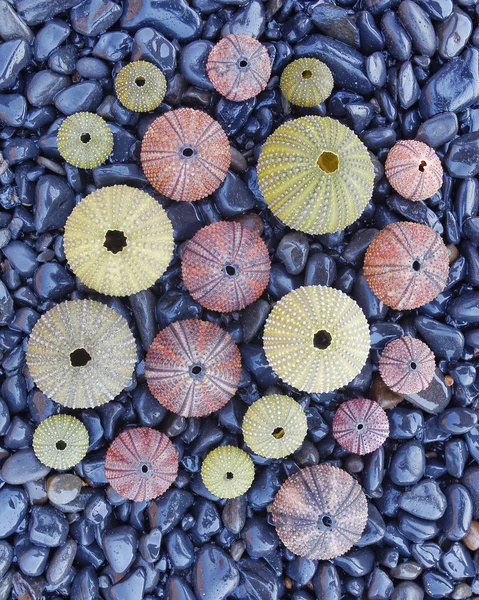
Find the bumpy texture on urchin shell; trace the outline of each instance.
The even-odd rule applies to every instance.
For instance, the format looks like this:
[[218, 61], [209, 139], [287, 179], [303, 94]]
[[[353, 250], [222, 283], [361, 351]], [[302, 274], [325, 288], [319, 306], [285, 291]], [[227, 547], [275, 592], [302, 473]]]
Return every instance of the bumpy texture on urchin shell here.
[[[396, 310], [405, 310], [417, 308], [432, 301], [445, 288], [449, 273], [449, 258], [447, 249], [440, 235], [425, 225], [407, 222], [390, 223], [375, 236], [366, 253], [364, 263], [364, 272], [368, 284], [373, 293], [388, 306]], [[419, 266], [419, 270], [415, 270], [415, 266]]]
[[273, 505], [273, 522], [280, 539], [291, 552], [311, 560], [328, 560], [344, 554], [359, 540], [367, 523], [368, 507], [366, 497], [357, 481], [347, 473], [339, 468], [324, 464], [305, 468], [295, 473], [285, 481], [276, 495]]
[[[347, 384], [358, 375], [366, 363], [370, 346], [369, 328], [363, 312], [356, 302], [340, 291], [325, 286], [308, 286], [296, 289], [284, 296], [275, 306], [267, 319], [263, 335], [264, 348], [269, 365], [282, 380], [300, 390], [310, 393], [320, 393], [332, 391]], [[314, 338], [318, 331], [327, 331], [331, 337], [330, 345], [324, 349], [315, 348]]]
[[[145, 362], [145, 375], [150, 390], [157, 400], [170, 411], [185, 417], [198, 417], [207, 415], [222, 408], [237, 391], [241, 375], [241, 355], [231, 336], [214, 323], [191, 319], [173, 323], [158, 333], [148, 351]], [[195, 374], [194, 369], [201, 371]]]
[[63, 414], [54, 415], [46, 419], [36, 428], [33, 438], [33, 448], [36, 455], [40, 462], [47, 466], [57, 470], [69, 469], [77, 464], [83, 459], [87, 452], [89, 444], [89, 438], [87, 430], [81, 421], [71, 416]]
[[[220, 446], [209, 453], [204, 460], [201, 471], [203, 482], [208, 490], [217, 497], [222, 498], [234, 498], [243, 495], [250, 487], [254, 478], [254, 467], [253, 462], [247, 453], [237, 447], [231, 446]], [[229, 480], [227, 477], [227, 472], [233, 476]]]
[[[266, 88], [271, 74], [271, 64], [267, 48], [255, 39], [242, 34], [232, 34], [225, 37], [216, 44], [209, 54], [206, 66], [208, 77], [216, 90], [229, 100], [239, 102], [246, 100], [255, 96]], [[241, 63], [246, 63], [243, 67]]]
[[[144, 137], [141, 148], [141, 162], [143, 170], [148, 180], [155, 189], [169, 198], [179, 201], [192, 201], [199, 200], [213, 193], [225, 179], [231, 160], [231, 153], [228, 139], [220, 125], [207, 114], [201, 111], [188, 108], [181, 108], [164, 114], [155, 120], [149, 127]], [[188, 155], [182, 153], [186, 151]]]
[[441, 162], [434, 150], [422, 142], [414, 140], [405, 140], [397, 143], [389, 150], [385, 165], [385, 174], [390, 184], [401, 196], [412, 201], [424, 200], [434, 195], [442, 187], [443, 173]]
[[[167, 86], [166, 80], [161, 70], [151, 63], [144, 61], [135, 61], [128, 64], [121, 69], [115, 79], [115, 90], [120, 103], [127, 108], [135, 112], [143, 112], [150, 111], [158, 107], [162, 102], [166, 92]], [[142, 86], [138, 85], [138, 81], [142, 81]]]
[[164, 434], [148, 427], [140, 427], [132, 429], [127, 429], [114, 439], [107, 452], [105, 462], [105, 474], [108, 481], [115, 491], [124, 497], [137, 502], [147, 501], [162, 495], [172, 484], [176, 478], [178, 470], [178, 454], [170, 439]]
[[[159, 279], [166, 269], [172, 257], [174, 246], [172, 225], [165, 211], [156, 200], [143, 191], [124, 185], [117, 185], [102, 188], [88, 195], [74, 208], [65, 225], [64, 248], [69, 265], [73, 271], [85, 285], [103, 294], [119, 296], [131, 295], [150, 287]], [[113, 253], [105, 247], [106, 234], [110, 231], [122, 231], [126, 239], [126, 246], [120, 251]]]
[[[207, 309], [224, 312], [239, 311], [259, 298], [268, 284], [270, 271], [270, 261], [267, 248], [260, 236], [251, 228], [236, 222], [219, 221], [199, 230], [187, 244], [182, 257], [182, 275], [184, 283], [193, 298]], [[232, 268], [236, 274], [227, 274]]]
[[254, 402], [248, 409], [243, 419], [242, 428], [245, 442], [254, 453], [267, 458], [281, 458], [293, 453], [301, 446], [307, 433], [307, 422], [305, 413], [299, 404], [290, 397], [283, 395], [268, 395]]
[[359, 398], [343, 402], [336, 412], [333, 421], [333, 436], [340, 445], [350, 452], [360, 455], [369, 454], [384, 444], [389, 434], [389, 423], [387, 415], [377, 402], [363, 398]]
[[[80, 112], [65, 118], [58, 131], [57, 136], [58, 151], [67, 163], [85, 169], [92, 169], [104, 163], [113, 149], [114, 142], [113, 135], [107, 123], [97, 114], [85, 112]], [[81, 141], [84, 134], [89, 135], [89, 140], [85, 142]]]
[[[272, 212], [289, 227], [311, 234], [322, 234], [341, 230], [358, 219], [370, 199], [373, 190], [374, 174], [373, 164], [366, 148], [352, 130], [335, 120], [326, 117], [308, 116], [285, 122], [265, 141], [258, 163], [258, 180], [261, 191]], [[336, 155], [339, 161], [337, 171], [327, 172], [317, 164], [318, 158]]]
[[[313, 107], [325, 101], [331, 94], [334, 84], [333, 76], [328, 66], [315, 58], [300, 58], [290, 63], [284, 70], [281, 76], [280, 83], [281, 90], [284, 96], [293, 104], [304, 107]], [[307, 73], [307, 77], [303, 74]]]
[[[90, 300], [76, 300], [61, 302], [44, 314], [35, 325], [30, 336], [26, 357], [30, 374], [39, 389], [61, 405], [71, 408], [92, 408], [110, 401], [130, 383], [136, 361], [136, 343], [126, 320], [115, 311], [102, 303]], [[85, 349], [91, 358], [85, 366], [77, 367], [72, 366], [69, 355], [77, 349]]]
[[379, 362], [379, 370], [381, 377], [386, 385], [395, 392], [403, 395], [416, 394], [427, 388], [432, 381], [436, 367], [434, 355], [430, 348], [422, 341], [408, 336], [404, 336], [388, 343], [382, 352]]

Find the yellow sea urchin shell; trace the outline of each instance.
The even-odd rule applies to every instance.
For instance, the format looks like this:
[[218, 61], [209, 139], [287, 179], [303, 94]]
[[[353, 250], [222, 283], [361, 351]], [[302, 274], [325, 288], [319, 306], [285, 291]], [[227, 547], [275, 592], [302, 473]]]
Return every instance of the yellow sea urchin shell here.
[[85, 169], [92, 169], [104, 163], [113, 149], [113, 135], [107, 123], [97, 114], [85, 112], [79, 112], [68, 117], [61, 123], [57, 136], [58, 151], [67, 163]]
[[204, 484], [211, 493], [220, 498], [234, 498], [244, 494], [249, 488], [254, 478], [254, 466], [252, 461], [248, 454], [237, 447], [231, 446], [222, 446], [215, 449], [208, 454], [203, 462], [201, 473]]
[[300, 58], [290, 63], [284, 70], [281, 76], [280, 83], [281, 90], [284, 96], [293, 104], [303, 107], [312, 107], [318, 105], [329, 97], [332, 91], [334, 84], [333, 76], [327, 65], [314, 58]]
[[119, 296], [131, 295], [148, 288], [164, 273], [171, 259], [174, 247], [172, 226], [165, 211], [156, 200], [143, 191], [123, 185], [102, 188], [85, 197], [74, 209], [65, 224], [64, 246], [66, 257], [71, 268], [84, 284], [100, 293]]
[[33, 448], [36, 455], [40, 462], [47, 466], [59, 470], [69, 469], [77, 464], [83, 459], [87, 452], [89, 444], [89, 438], [87, 430], [83, 423], [76, 418], [64, 414], [60, 414], [49, 417], [40, 424], [35, 431], [33, 438]]
[[249, 407], [245, 415], [242, 425], [244, 440], [254, 453], [267, 458], [282, 458], [296, 451], [303, 442], [307, 432], [307, 421], [304, 411], [296, 401], [286, 395], [269, 395], [258, 400]]
[[369, 328], [364, 314], [359, 306], [345, 294], [332, 288], [321, 286], [310, 286], [297, 289], [289, 293], [278, 302], [267, 319], [263, 336], [265, 353], [269, 364], [282, 380], [300, 390], [310, 393], [321, 393], [333, 391], [347, 384], [358, 375], [366, 363], [370, 346]]
[[261, 191], [272, 212], [289, 227], [311, 234], [322, 234], [341, 230], [355, 221], [361, 214], [370, 199], [373, 190], [374, 172], [372, 161], [366, 148], [351, 129], [328, 117], [308, 116], [287, 122], [279, 127], [265, 142], [258, 163], [258, 180]]
[[26, 357], [27, 364], [32, 378], [41, 391], [60, 404], [72, 408], [93, 408], [111, 400], [130, 383], [136, 359], [136, 343], [126, 320], [112, 309], [102, 303], [90, 300], [76, 300], [60, 303], [43, 315], [35, 325], [30, 336]]
[[146, 112], [157, 108], [161, 103], [165, 95], [167, 87], [166, 80], [161, 70], [151, 63], [144, 61], [135, 61], [128, 64], [120, 70], [115, 80], [115, 90], [119, 100], [122, 105], [131, 110], [137, 112]]

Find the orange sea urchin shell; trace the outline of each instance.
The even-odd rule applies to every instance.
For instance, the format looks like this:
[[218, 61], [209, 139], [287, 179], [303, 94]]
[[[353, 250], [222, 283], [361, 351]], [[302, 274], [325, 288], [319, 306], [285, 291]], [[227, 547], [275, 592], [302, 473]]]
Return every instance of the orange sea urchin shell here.
[[406, 395], [418, 393], [427, 388], [433, 379], [436, 365], [433, 353], [427, 345], [418, 339], [407, 336], [403, 336], [387, 344], [382, 352], [379, 362], [379, 372], [385, 384], [394, 392]]
[[194, 299], [207, 309], [224, 312], [241, 310], [261, 296], [269, 281], [270, 261], [266, 246], [258, 234], [251, 228], [236, 222], [221, 221], [200, 229], [187, 244], [182, 259], [182, 274], [185, 285]]
[[145, 365], [145, 374], [150, 391], [161, 404], [174, 413], [187, 417], [197, 417], [207, 415], [222, 408], [236, 392], [241, 374], [241, 356], [231, 336], [214, 323], [191, 319], [173, 323], [161, 331], [155, 338], [147, 354]]
[[171, 199], [181, 201], [193, 201], [201, 199], [213, 193], [225, 179], [231, 160], [231, 154], [228, 138], [219, 124], [204, 112], [188, 108], [181, 108], [164, 114], [155, 120], [149, 127], [143, 139], [141, 150], [141, 161], [143, 170], [148, 180], [156, 190]]
[[366, 253], [364, 263], [364, 272], [368, 284], [374, 294], [389, 307], [398, 310], [408, 310], [422, 306], [433, 300], [446, 286], [449, 270], [448, 251], [440, 236], [430, 228], [421, 224], [405, 222], [389, 224], [375, 236]]
[[350, 452], [360, 455], [364, 455], [372, 452], [384, 444], [389, 434], [389, 423], [387, 415], [378, 403], [365, 398], [357, 398], [343, 403], [338, 409], [333, 419], [333, 436], [340, 445]]

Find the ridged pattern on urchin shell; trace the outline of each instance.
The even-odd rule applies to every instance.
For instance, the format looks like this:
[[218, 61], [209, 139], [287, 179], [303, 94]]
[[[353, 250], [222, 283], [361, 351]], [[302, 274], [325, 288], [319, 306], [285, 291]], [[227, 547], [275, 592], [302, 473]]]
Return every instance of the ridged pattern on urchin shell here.
[[254, 402], [248, 409], [243, 419], [242, 428], [245, 442], [254, 453], [267, 458], [281, 458], [293, 453], [301, 446], [307, 433], [307, 423], [306, 416], [301, 406], [290, 397], [282, 395], [268, 395]]
[[414, 140], [405, 140], [397, 143], [389, 150], [385, 165], [385, 174], [392, 187], [404, 198], [414, 201], [424, 200], [431, 197], [441, 188], [443, 179], [443, 171], [441, 162], [434, 150], [422, 142]]
[[350, 452], [360, 455], [370, 454], [384, 444], [389, 434], [389, 421], [385, 412], [378, 403], [365, 398], [357, 398], [343, 403], [337, 410], [333, 420], [333, 436], [341, 446]]
[[56, 470], [61, 470], [68, 469], [76, 465], [83, 459], [87, 452], [89, 444], [89, 438], [87, 430], [81, 421], [71, 416], [63, 414], [54, 415], [46, 419], [36, 428], [33, 438], [33, 447], [35, 454], [41, 463]]
[[[124, 185], [118, 185], [102, 188], [88, 195], [74, 208], [65, 225], [64, 248], [69, 265], [79, 279], [87, 286], [103, 294], [119, 296], [131, 295], [150, 287], [159, 279], [169, 265], [174, 250], [173, 228], [165, 211], [157, 201], [143, 191]], [[119, 251], [112, 252], [105, 246], [108, 231], [122, 232], [126, 238], [126, 245]]]
[[146, 177], [155, 189], [169, 198], [179, 201], [192, 201], [199, 200], [213, 193], [225, 179], [231, 160], [231, 153], [228, 138], [220, 125], [207, 114], [201, 111], [188, 108], [182, 108], [168, 112], [156, 119], [149, 127], [142, 142], [141, 151], [141, 164]]
[[198, 417], [207, 415], [222, 408], [237, 391], [241, 375], [241, 355], [232, 338], [229, 334], [214, 323], [191, 319], [173, 323], [158, 333], [148, 351], [145, 362], [145, 375], [150, 391], [161, 404], [174, 413], [187, 417]]
[[260, 236], [251, 228], [236, 222], [219, 221], [199, 230], [187, 244], [182, 257], [182, 275], [184, 283], [192, 297], [207, 309], [224, 312], [239, 311], [259, 298], [268, 284], [270, 272], [270, 261], [267, 248]]
[[114, 439], [107, 452], [105, 462], [105, 474], [108, 481], [115, 491], [124, 497], [137, 502], [147, 501], [162, 495], [172, 484], [176, 478], [178, 470], [178, 454], [170, 439], [164, 434], [153, 429], [145, 427], [127, 429]]
[[331, 94], [334, 84], [333, 76], [328, 66], [315, 58], [300, 58], [290, 63], [284, 70], [281, 76], [280, 83], [281, 90], [284, 96], [294, 105], [305, 107], [313, 107], [325, 101]]
[[447, 249], [440, 235], [427, 226], [421, 224], [406, 222], [397, 222], [388, 225], [376, 235], [367, 250], [364, 262], [364, 273], [368, 284], [373, 293], [388, 306], [396, 310], [405, 310], [417, 308], [432, 301], [445, 288], [449, 273], [449, 258]]
[[[136, 343], [126, 320], [115, 311], [106, 305], [92, 300], [75, 300], [60, 303], [44, 314], [35, 325], [29, 339], [26, 359], [30, 374], [38, 388], [48, 396], [60, 404], [70, 408], [92, 408], [110, 401], [130, 383], [136, 361]], [[72, 366], [69, 354], [83, 348], [90, 355], [90, 360], [83, 366]]]
[[[113, 135], [107, 123], [96, 113], [80, 112], [67, 117], [61, 124], [57, 134], [58, 151], [67, 163], [85, 169], [92, 169], [104, 163], [113, 149], [114, 141]], [[81, 137], [86, 134], [90, 137], [85, 143]]]
[[[291, 228], [311, 234], [322, 234], [341, 230], [359, 218], [372, 195], [374, 178], [373, 164], [366, 148], [352, 130], [335, 120], [326, 117], [308, 116], [286, 122], [268, 137], [262, 149], [257, 168], [260, 189], [271, 211], [283, 222]], [[317, 163], [320, 158], [324, 167], [332, 172], [327, 172]]]
[[[234, 498], [242, 495], [246, 493], [252, 484], [254, 477], [254, 466], [253, 462], [247, 453], [237, 447], [231, 446], [220, 446], [209, 453], [203, 461], [201, 472], [203, 482], [207, 489], [214, 495], [220, 498]], [[233, 476], [228, 478], [228, 474]]]
[[[158, 107], [161, 103], [165, 95], [167, 87], [166, 80], [161, 70], [154, 65], [146, 61], [135, 61], [128, 64], [121, 69], [117, 75], [115, 81], [115, 90], [120, 103], [127, 108], [135, 112], [145, 112], [150, 111]], [[138, 85], [138, 81], [142, 82], [142, 85]]]
[[427, 388], [432, 381], [436, 367], [434, 355], [430, 348], [420, 340], [408, 336], [404, 336], [388, 343], [382, 352], [379, 362], [379, 370], [381, 377], [386, 385], [395, 392], [405, 395], [418, 393]]
[[[366, 363], [370, 346], [369, 328], [363, 312], [356, 302], [340, 291], [324, 286], [309, 286], [296, 289], [286, 295], [275, 305], [266, 322], [263, 339], [266, 357], [270, 366], [281, 379], [299, 390], [314, 393], [330, 392], [347, 384], [358, 375]], [[314, 341], [315, 335], [323, 330], [331, 336], [330, 344], [324, 349], [316, 347]]]
[[357, 481], [347, 473], [339, 468], [324, 464], [305, 468], [292, 475], [283, 483], [274, 500], [273, 507], [273, 522], [280, 539], [290, 551], [297, 555], [313, 560], [328, 560], [344, 554], [360, 539], [367, 523], [368, 507], [366, 497]]
[[223, 96], [231, 101], [240, 102], [256, 96], [266, 88], [271, 74], [271, 63], [267, 48], [257, 40], [243, 34], [232, 34], [225, 37], [216, 44], [209, 54], [206, 66], [208, 76], [215, 89]]

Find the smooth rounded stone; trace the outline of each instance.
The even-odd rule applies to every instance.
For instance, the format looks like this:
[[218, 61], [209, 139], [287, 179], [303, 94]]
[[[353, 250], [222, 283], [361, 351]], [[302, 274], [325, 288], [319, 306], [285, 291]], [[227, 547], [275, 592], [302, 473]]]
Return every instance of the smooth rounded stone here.
[[277, 253], [278, 257], [285, 267], [288, 273], [293, 275], [297, 275], [303, 271], [305, 267], [309, 252], [309, 242], [307, 236], [300, 232], [296, 232], [287, 233], [280, 241], [277, 248]]
[[7, 0], [0, 0], [0, 38], [4, 40], [23, 39], [29, 41], [33, 40], [35, 36], [33, 32], [19, 16], [17, 13]]
[[453, 327], [439, 322], [427, 316], [417, 316], [414, 322], [415, 327], [436, 356], [444, 358], [448, 360], [456, 360], [461, 357], [464, 347], [464, 335], [460, 331]]
[[[270, 562], [271, 567], [259, 561], [248, 559], [243, 559], [238, 562], [238, 566], [240, 573], [240, 584], [235, 591], [234, 597], [243, 600], [248, 600], [251, 598], [267, 598], [273, 600], [280, 600], [279, 590], [283, 586], [279, 578], [278, 565], [279, 555], [272, 555]], [[275, 569], [276, 573], [271, 569]]]
[[420, 90], [411, 61], [405, 61], [402, 65], [399, 71], [398, 84], [398, 93], [400, 104], [403, 109], [408, 109], [416, 103], [420, 96]]
[[338, 6], [327, 4], [321, 4], [314, 6], [310, 12], [311, 20], [320, 32], [334, 39], [338, 40], [358, 49], [360, 41], [359, 36], [359, 31], [356, 25], [350, 17], [347, 10]]
[[385, 44], [383, 35], [377, 26], [373, 16], [369, 11], [363, 10], [356, 14], [356, 23], [358, 27], [360, 38], [360, 47], [363, 54], [368, 55], [384, 49]]
[[354, 282], [353, 293], [352, 295], [354, 299], [359, 305], [363, 311], [368, 321], [375, 321], [384, 318], [389, 308], [373, 294], [368, 285], [365, 276], [361, 270]]
[[46, 477], [50, 471], [50, 468], [43, 465], [36, 457], [32, 449], [23, 449], [17, 451], [4, 462], [2, 467], [1, 476], [5, 482], [14, 485], [19, 485]]
[[58, 73], [69, 75], [74, 72], [78, 55], [76, 47], [72, 45], [68, 45], [54, 51], [50, 56], [48, 62], [49, 68]]
[[243, 495], [232, 499], [227, 500], [222, 512], [222, 520], [226, 528], [234, 534], [239, 534], [242, 530], [246, 521], [246, 513], [247, 505], [246, 496]]
[[0, 399], [0, 435], [5, 435], [9, 427], [11, 422], [10, 418], [10, 414], [7, 406], [3, 399]]
[[456, 114], [453, 112], [446, 112], [435, 116], [423, 122], [420, 126], [416, 135], [416, 139], [428, 145], [433, 148], [437, 148], [452, 140], [457, 135], [458, 129], [458, 120]]
[[56, 108], [66, 115], [71, 115], [77, 112], [94, 112], [102, 100], [103, 92], [101, 85], [95, 81], [86, 81], [71, 86], [57, 94], [54, 102]]
[[66, 474], [57, 474], [52, 476], [47, 479], [47, 494], [50, 501], [54, 504], [59, 504], [61, 505], [69, 503], [77, 498], [82, 488], [82, 480], [77, 475], [65, 473]]
[[334, 559], [334, 566], [339, 567], [349, 575], [355, 577], [361, 577], [371, 572], [374, 566], [374, 554], [372, 550], [368, 548], [364, 548], [360, 549], [354, 549], [348, 552], [348, 554], [338, 557]]
[[174, 75], [176, 68], [176, 50], [174, 46], [168, 39], [151, 27], [145, 27], [138, 30], [134, 36], [131, 57], [131, 61], [145, 60], [154, 64], [160, 68], [167, 79], [169, 79]]
[[424, 592], [422, 588], [417, 584], [413, 582], [409, 581], [404, 581], [396, 585], [390, 597], [393, 600], [424, 600]]
[[262, 518], [258, 517], [254, 517], [247, 520], [241, 532], [241, 536], [245, 544], [246, 550], [252, 559], [258, 559], [266, 556], [275, 549], [279, 542], [275, 529]]
[[69, 24], [65, 21], [60, 19], [52, 19], [45, 24], [35, 37], [35, 40], [33, 46], [33, 53], [36, 60], [43, 63], [48, 57], [52, 51], [59, 47], [68, 37], [71, 31]]
[[10, 166], [20, 163], [27, 160], [36, 158], [39, 152], [38, 148], [34, 141], [26, 138], [21, 138], [11, 138], [4, 147], [3, 152], [3, 157]]
[[478, 520], [479, 516], [479, 466], [473, 465], [466, 469], [463, 476], [459, 482], [466, 488], [470, 495], [472, 501], [473, 509], [473, 518]]
[[251, 0], [246, 6], [237, 10], [234, 14], [232, 18], [228, 20], [221, 30], [221, 36], [224, 37], [231, 34], [242, 34], [254, 38], [259, 38], [263, 33], [265, 26], [265, 11], [263, 2], [260, 0]]
[[465, 178], [475, 176], [479, 171], [479, 132], [474, 132], [459, 137], [452, 141], [445, 158], [444, 163], [450, 175], [454, 177]]
[[365, 131], [360, 137], [361, 141], [365, 144], [368, 149], [374, 151], [384, 148], [391, 148], [396, 143], [397, 135], [394, 129], [390, 127], [378, 127], [376, 128]]
[[195, 560], [194, 546], [186, 533], [180, 529], [176, 528], [170, 532], [166, 538], [166, 549], [170, 560], [174, 569], [180, 571], [184, 570], [191, 566]]
[[317, 561], [301, 557], [295, 557], [294, 559], [286, 563], [286, 575], [292, 579], [296, 583], [300, 586], [306, 585], [312, 579], [317, 567]]
[[51, 558], [46, 574], [47, 582], [52, 585], [58, 585], [67, 576], [71, 569], [76, 555], [78, 545], [76, 541], [70, 538], [68, 538], [64, 545], [56, 550]]
[[39, 179], [35, 189], [35, 203], [34, 208], [35, 228], [38, 233], [62, 228], [65, 224], [67, 218], [75, 206], [75, 198], [74, 193], [63, 177], [59, 177], [55, 175], [45, 175]]
[[133, 570], [129, 576], [123, 579], [110, 588], [110, 597], [114, 600], [130, 600], [133, 598], [137, 598], [142, 599], [143, 597], [145, 587], [146, 575], [145, 569], [140, 568]]
[[431, 18], [431, 19], [435, 20], [442, 21], [448, 18], [451, 14], [453, 10], [453, 0], [417, 0], [417, 2]]
[[98, 40], [92, 51], [93, 55], [108, 61], [113, 62], [125, 59], [131, 51], [133, 40], [127, 33], [119, 31], [112, 31], [101, 35]]
[[[350, 103], [346, 105], [345, 110], [348, 118], [352, 125], [353, 130], [357, 133], [363, 132], [371, 122], [374, 116], [374, 109], [370, 103]], [[366, 64], [366, 69], [368, 69], [368, 61]]]
[[69, 86], [71, 82], [70, 77], [52, 71], [47, 69], [47, 70], [38, 71], [27, 84], [26, 91], [27, 99], [32, 106], [39, 107], [43, 107], [52, 104], [56, 95]]
[[78, 571], [73, 580], [70, 591], [70, 600], [97, 600], [99, 597], [99, 582], [94, 567], [89, 565]]
[[463, 407], [454, 407], [446, 410], [439, 415], [438, 420], [439, 426], [447, 433], [455, 435], [460, 435], [468, 432], [475, 427], [477, 420], [477, 415], [474, 410]]
[[[129, 297], [129, 301], [138, 329], [141, 342], [145, 351], [149, 348], [156, 334], [156, 323], [155, 314], [156, 298], [150, 290], [145, 290]], [[153, 410], [152, 413], [158, 413], [160, 410]], [[148, 420], [148, 415], [143, 416]]]
[[[467, 218], [463, 225], [463, 232], [475, 245], [479, 244], [479, 217]], [[469, 333], [468, 331], [466, 335]]]
[[184, 78], [190, 83], [198, 88], [209, 91], [213, 91], [214, 87], [210, 81], [206, 72], [206, 63], [210, 52], [214, 45], [212, 42], [205, 40], [196, 40], [186, 45], [182, 50], [179, 57], [179, 69]]
[[93, 169], [93, 178], [96, 188], [113, 185], [119, 185], [123, 184], [138, 187], [146, 184], [146, 178], [136, 164], [109, 164]]
[[417, 562], [411, 561], [403, 562], [400, 563], [390, 571], [391, 576], [396, 579], [405, 580], [413, 580], [417, 578], [421, 573], [423, 569]]
[[192, 513], [195, 522], [189, 531], [190, 538], [198, 545], [206, 543], [211, 537], [219, 533], [222, 528], [221, 519], [218, 510], [213, 502], [204, 498], [200, 498], [195, 503]]
[[425, 471], [425, 455], [423, 446], [419, 441], [413, 440], [400, 446], [393, 455], [389, 466], [388, 473], [391, 481], [397, 485], [404, 486], [413, 485], [419, 482], [423, 476]]
[[70, 17], [73, 29], [83, 35], [94, 37], [100, 35], [106, 31], [120, 18], [122, 11], [120, 6], [111, 0], [86, 0], [71, 10]]
[[27, 493], [20, 487], [15, 487], [8, 485], [4, 485], [0, 490], [0, 539], [7, 538], [15, 532], [27, 513], [29, 507]]
[[102, 494], [98, 493], [94, 493], [89, 498], [85, 508], [85, 516], [88, 521], [95, 524], [100, 524], [108, 518], [112, 511], [112, 507]]
[[414, 543], [411, 549], [411, 554], [424, 568], [429, 569], [438, 566], [442, 551], [441, 547], [437, 544], [433, 542]]
[[221, 97], [216, 104], [215, 109], [215, 116], [227, 135], [230, 136], [237, 134], [246, 123], [256, 104], [256, 98], [252, 98], [242, 102], [236, 102], [230, 101], [223, 97]]
[[427, 520], [436, 520], [442, 517], [446, 511], [447, 501], [438, 484], [436, 481], [423, 481], [402, 493], [399, 499], [399, 506], [408, 513]]
[[446, 572], [454, 579], [460, 579], [472, 577], [476, 576], [476, 571], [473, 560], [467, 548], [461, 542], [455, 542], [449, 549], [444, 552], [441, 558], [441, 563]]
[[40, 298], [57, 301], [61, 299], [67, 294], [71, 292], [75, 289], [75, 281], [72, 276], [68, 273], [64, 267], [55, 262], [43, 264], [36, 273], [33, 280], [33, 290]]
[[411, 0], [403, 0], [399, 6], [398, 11], [398, 15], [404, 28], [411, 38], [413, 46], [417, 53], [424, 56], [432, 57], [436, 51], [436, 33], [429, 17], [427, 13], [416, 3]]
[[19, 15], [25, 20], [28, 25], [36, 25], [47, 21], [58, 14], [66, 11], [71, 8], [76, 4], [78, 4], [78, 0], [17, 0], [16, 5]]
[[278, 300], [291, 291], [300, 287], [303, 283], [303, 278], [299, 276], [290, 275], [282, 264], [278, 263], [273, 263], [271, 267], [270, 278], [267, 289], [274, 299]]
[[11, 322], [14, 315], [14, 309], [13, 300], [7, 288], [4, 283], [0, 280], [0, 326], [8, 325]]
[[410, 439], [416, 436], [422, 429], [424, 424], [424, 420], [422, 412], [418, 410], [412, 410], [408, 408], [396, 407], [388, 411], [388, 415], [390, 427], [389, 437], [398, 440]]
[[369, 580], [368, 589], [368, 600], [385, 600], [389, 599], [394, 587], [393, 583], [387, 574], [382, 570], [376, 567], [373, 571]]
[[447, 20], [438, 24], [436, 31], [438, 42], [438, 53], [444, 59], [449, 60], [459, 55], [467, 43], [472, 33], [473, 25], [471, 18], [463, 11], [456, 6], [453, 12]]
[[23, 39], [16, 39], [3, 42], [0, 46], [0, 90], [6, 90], [12, 88], [15, 84], [21, 71], [28, 65], [31, 59], [32, 55], [30, 44]]
[[447, 471], [452, 477], [458, 478], [462, 477], [465, 466], [469, 456], [469, 451], [466, 443], [461, 438], [454, 438], [446, 442], [444, 454]]
[[79, 74], [83, 77], [87, 79], [92, 79], [99, 80], [108, 77], [110, 73], [109, 67], [101, 60], [94, 57], [86, 56], [79, 59], [76, 64], [76, 69]]
[[461, 227], [464, 221], [468, 218], [476, 215], [479, 210], [479, 184], [476, 178], [469, 178], [460, 182], [455, 198], [454, 210], [459, 226]]
[[49, 556], [49, 548], [40, 547], [33, 544], [26, 538], [15, 545], [15, 551], [17, 558], [19, 567], [23, 575], [34, 577], [37, 577], [43, 574], [46, 569]]
[[[0, 540], [0, 579], [2, 579], [8, 570], [13, 561], [14, 551], [12, 547], [9, 543], [4, 540]], [[2, 597], [0, 591], [0, 598]]]
[[342, 596], [342, 590], [341, 581], [337, 570], [335, 566], [329, 562], [322, 561], [318, 565], [318, 567], [312, 579], [313, 588], [316, 596], [316, 600], [340, 600]]
[[304, 286], [315, 285], [331, 286], [337, 275], [336, 263], [332, 257], [324, 253], [314, 253], [309, 256], [306, 267], [304, 281]]
[[398, 527], [398, 532], [405, 538], [415, 543], [423, 542], [435, 538], [439, 532], [439, 528], [436, 522], [424, 519], [402, 512], [399, 514]]
[[0, 94], [0, 123], [6, 126], [16, 127], [20, 127], [23, 125], [26, 118], [27, 108], [27, 103], [25, 97], [20, 94]]
[[3, 398], [11, 414], [15, 414], [25, 410], [27, 403], [27, 394], [25, 378], [19, 374], [15, 374], [6, 378], [3, 382], [0, 391]]
[[32, 427], [18, 416], [14, 416], [12, 420], [9, 428], [4, 437], [4, 444], [7, 449], [16, 449], [25, 448], [31, 445], [33, 435], [33, 431]]
[[118, 574], [126, 573], [133, 562], [135, 558], [138, 545], [138, 535], [136, 530], [132, 527], [128, 525], [107, 529], [102, 538], [102, 546], [107, 561], [114, 572]]
[[225, 180], [217, 190], [213, 194], [215, 204], [222, 217], [227, 218], [233, 217], [244, 213], [254, 208], [255, 204], [255, 200], [253, 195], [240, 176], [228, 170]]
[[[364, 530], [361, 537], [355, 545], [359, 547], [371, 546], [378, 543], [384, 538], [386, 525], [381, 514], [374, 504], [369, 503], [368, 510], [368, 519]], [[349, 471], [354, 472], [355, 468]]]
[[469, 324], [479, 323], [479, 292], [475, 291], [471, 291], [462, 294], [448, 303], [447, 310], [451, 317], [458, 322]]
[[165, 600], [197, 600], [195, 595], [188, 584], [180, 576], [172, 575], [168, 577], [165, 589]]
[[162, 535], [159, 529], [153, 527], [150, 532], [141, 536], [138, 546], [139, 551], [142, 557], [147, 563], [156, 563], [160, 557], [160, 548], [162, 540]]
[[409, 394], [404, 397], [407, 401], [428, 413], [437, 415], [441, 413], [448, 405], [451, 399], [452, 393], [451, 389], [446, 383], [444, 376], [440, 370], [436, 369], [432, 382], [425, 390], [416, 394]]
[[447, 509], [441, 521], [442, 529], [446, 538], [450, 540], [457, 541], [461, 540], [466, 537], [471, 526], [472, 520], [473, 507], [471, 497], [467, 489], [462, 484], [454, 483], [445, 488], [444, 492], [447, 503]]
[[342, 255], [345, 260], [350, 263], [359, 265], [362, 264], [367, 248], [378, 232], [378, 230], [373, 228], [366, 229], [362, 229], [355, 233], [348, 244], [344, 249]]
[[67, 519], [61, 511], [50, 506], [34, 506], [31, 511], [29, 525], [29, 533], [30, 541], [42, 547], [56, 547], [61, 546], [65, 543], [68, 533], [69, 527]]
[[194, 496], [186, 490], [184, 490], [174, 488], [169, 490], [159, 498], [151, 501], [148, 507], [148, 515], [151, 528], [158, 528], [164, 534], [172, 530], [181, 520], [187, 511], [194, 502]]
[[392, 11], [386, 11], [381, 18], [381, 29], [384, 35], [387, 49], [393, 57], [401, 61], [409, 60], [412, 53], [412, 46], [411, 39], [398, 18], [396, 14]]
[[239, 570], [231, 558], [222, 550], [218, 547], [212, 544], [207, 544], [201, 548], [197, 556], [193, 574], [194, 589], [197, 596], [203, 600], [225, 600], [238, 587], [240, 580]]

